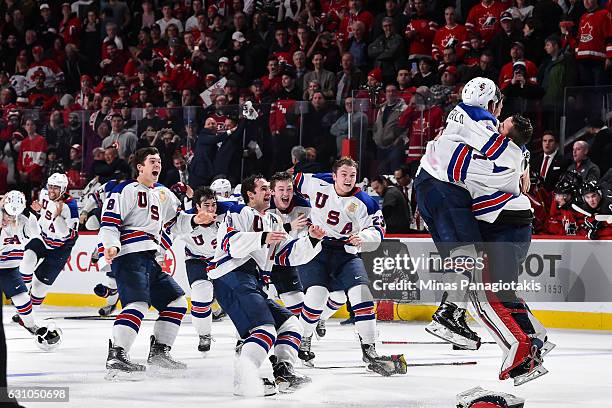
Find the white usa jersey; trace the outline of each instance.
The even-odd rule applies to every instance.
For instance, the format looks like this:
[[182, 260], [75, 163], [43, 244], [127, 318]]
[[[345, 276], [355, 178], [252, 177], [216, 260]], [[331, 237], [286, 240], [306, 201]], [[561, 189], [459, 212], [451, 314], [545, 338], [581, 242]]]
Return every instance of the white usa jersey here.
[[39, 227], [35, 216], [31, 214], [28, 217], [22, 214], [16, 215], [16, 223], [0, 229], [0, 269], [11, 268], [18, 268], [22, 260], [25, 246], [32, 237], [38, 236], [39, 232]]
[[[421, 161], [421, 167], [433, 177], [442, 181], [454, 183], [464, 187], [468, 169], [474, 159], [480, 157], [488, 160], [487, 167], [479, 166], [477, 170], [471, 172], [472, 182], [477, 182], [511, 194], [518, 195], [520, 191], [518, 184], [519, 172], [523, 157], [522, 149], [506, 137], [497, 132], [498, 121], [492, 114], [485, 110], [460, 103], [449, 114], [445, 128], [441, 136], [427, 144], [426, 152]], [[504, 184], [508, 176], [515, 181], [508, 184]]]
[[162, 227], [165, 221], [163, 217], [165, 212], [160, 199], [159, 189], [148, 187], [134, 180], [129, 180], [117, 185], [105, 201], [101, 222], [100, 235], [103, 248], [117, 247], [119, 251], [117, 256], [135, 252], [150, 251], [158, 251]]
[[271, 271], [273, 265], [292, 266], [304, 264], [313, 259], [321, 251], [321, 243], [317, 242], [313, 247], [313, 240], [308, 236], [295, 239], [290, 237], [283, 243], [276, 245], [261, 244], [264, 232], [283, 231], [283, 224], [280, 217], [270, 212], [262, 214], [253, 208], [242, 204], [234, 204], [227, 213], [219, 227], [217, 238], [218, 244], [216, 248], [214, 260], [207, 268], [209, 279], [216, 279], [234, 270], [249, 261], [253, 259], [263, 274]]
[[60, 200], [61, 204], [61, 210], [58, 210], [59, 206], [58, 202], [50, 200], [47, 189], [43, 189], [40, 193], [39, 200], [41, 206], [40, 215], [38, 221], [40, 228], [40, 235], [44, 244], [47, 249], [51, 249], [58, 248], [64, 245], [67, 241], [76, 239], [79, 222], [78, 208], [77, 201], [71, 197], [66, 195]]
[[[294, 194], [290, 203], [287, 209], [281, 210], [276, 208], [273, 198], [271, 201], [269, 211], [279, 216], [284, 224], [290, 223], [297, 219], [301, 215], [303, 215], [309, 219], [311, 210], [309, 202], [305, 199], [299, 196]], [[288, 233], [295, 238], [306, 235], [309, 229], [305, 227], [299, 230], [290, 230]]]
[[181, 211], [174, 222], [164, 228], [166, 231], [174, 240], [181, 239], [185, 242], [185, 251], [186, 259], [195, 259], [209, 261], [213, 259], [217, 245], [217, 233], [220, 225], [226, 213], [233, 204], [230, 202], [217, 202], [217, 217], [215, 221], [209, 225], [198, 225], [194, 228], [191, 223], [196, 213], [195, 208], [185, 211]]
[[[361, 252], [372, 251], [376, 249], [384, 237], [384, 218], [377, 202], [359, 188], [355, 188], [352, 194], [346, 197], [340, 196], [336, 193], [331, 173], [311, 174], [298, 173], [293, 180], [296, 191], [308, 198], [311, 206], [311, 217], [312, 223], [323, 228], [326, 234], [325, 238], [345, 242], [352, 234], [358, 234], [362, 241]], [[344, 245], [346, 252], [351, 253], [360, 252], [359, 248], [349, 245]]]
[[106, 199], [111, 192], [119, 183], [115, 180], [111, 180], [97, 188], [96, 190], [86, 196], [83, 201], [83, 205], [82, 212], [89, 213], [95, 209], [98, 208], [102, 209], [103, 204]]

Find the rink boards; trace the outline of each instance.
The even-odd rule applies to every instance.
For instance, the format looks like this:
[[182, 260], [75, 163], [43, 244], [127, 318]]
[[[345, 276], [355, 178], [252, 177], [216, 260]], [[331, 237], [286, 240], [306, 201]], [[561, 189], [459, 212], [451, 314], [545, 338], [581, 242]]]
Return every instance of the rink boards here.
[[[518, 280], [538, 282], [541, 289], [536, 293], [526, 293], [522, 294], [543, 323], [549, 327], [577, 329], [612, 330], [612, 241], [588, 241], [577, 239], [552, 239], [548, 237], [537, 237], [533, 242]], [[419, 264], [421, 258], [435, 256], [436, 250], [430, 238], [423, 236], [393, 236], [385, 240], [379, 250], [365, 255], [364, 259], [373, 287], [374, 296], [379, 300], [388, 299], [393, 300], [392, 306], [393, 318], [397, 320], [429, 320], [438, 300], [430, 291], [414, 289], [417, 280], [423, 288], [428, 281], [438, 279], [440, 271], [430, 265], [419, 268], [413, 266], [411, 273], [393, 268], [381, 268], [381, 258], [397, 258], [398, 254], [404, 257], [409, 256], [414, 264]], [[104, 280], [104, 274], [89, 260], [98, 242], [97, 233], [87, 232], [80, 235], [69, 260], [46, 299], [44, 304], [58, 306], [102, 306], [106, 301], [93, 295], [93, 287]], [[189, 295], [189, 289], [185, 272], [183, 243], [179, 241], [174, 244], [164, 261], [163, 268], [165, 272], [171, 274]], [[337, 315], [342, 317], [347, 311], [343, 307]]]

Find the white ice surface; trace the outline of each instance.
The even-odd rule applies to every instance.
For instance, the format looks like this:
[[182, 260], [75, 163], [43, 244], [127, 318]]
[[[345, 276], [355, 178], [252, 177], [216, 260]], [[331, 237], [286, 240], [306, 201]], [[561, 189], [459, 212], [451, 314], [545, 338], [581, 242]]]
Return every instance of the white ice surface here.
[[[7, 305], [3, 308], [8, 350], [9, 386], [69, 386], [71, 403], [24, 403], [26, 407], [167, 407], [307, 407], [316, 406], [351, 407], [454, 408], [457, 393], [476, 386], [511, 393], [526, 399], [525, 408], [612, 407], [612, 332], [552, 330], [549, 338], [559, 346], [546, 357], [545, 365], [551, 373], [519, 387], [514, 387], [511, 382], [497, 380], [501, 354], [496, 344], [485, 344], [476, 352], [452, 351], [450, 346], [441, 344], [395, 345], [377, 345], [378, 354], [404, 353], [409, 363], [466, 361], [477, 361], [477, 365], [445, 367], [409, 367], [407, 375], [385, 378], [356, 367], [336, 369], [298, 369], [303, 373], [312, 377], [313, 384], [295, 393], [248, 400], [232, 396], [233, 364], [235, 337], [231, 322], [227, 320], [213, 324], [214, 341], [210, 353], [204, 358], [196, 349], [197, 337], [187, 315], [172, 352], [176, 358], [187, 363], [190, 368], [176, 376], [160, 376], [151, 373], [141, 382], [107, 382], [103, 377], [112, 320], [65, 320], [64, 316], [96, 315], [96, 310], [42, 307], [38, 316], [52, 318], [63, 329], [64, 341], [55, 352], [48, 353], [38, 350], [25, 330], [9, 320], [15, 309]], [[318, 365], [353, 366], [361, 364], [361, 352], [352, 326], [340, 326], [338, 320], [332, 319], [328, 324], [327, 337], [312, 343]], [[437, 341], [423, 330], [424, 322], [383, 322], [378, 325], [379, 341]], [[153, 327], [153, 321], [145, 321], [131, 353], [133, 360], [145, 363], [148, 350], [148, 339]], [[262, 375], [271, 374], [270, 364], [264, 364]], [[486, 341], [484, 330], [477, 328]], [[146, 318], [156, 318], [151, 312]]]

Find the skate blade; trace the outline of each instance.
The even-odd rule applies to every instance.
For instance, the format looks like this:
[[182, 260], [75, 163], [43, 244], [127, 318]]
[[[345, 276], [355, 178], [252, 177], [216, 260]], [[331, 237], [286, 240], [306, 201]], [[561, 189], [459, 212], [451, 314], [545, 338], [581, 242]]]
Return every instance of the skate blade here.
[[315, 367], [313, 359], [307, 361], [301, 360], [300, 361], [302, 362], [302, 366], [306, 368], [313, 368]]
[[104, 378], [108, 381], [115, 382], [132, 382], [143, 381], [146, 377], [146, 371], [130, 372], [114, 369], [108, 369], [108, 370]]
[[556, 344], [548, 341], [547, 340], [540, 351], [542, 357], [543, 357], [552, 351], [556, 346]]
[[424, 328], [429, 333], [441, 339], [462, 349], [467, 350], [478, 350], [478, 346], [477, 342], [473, 341], [457, 335], [442, 325], [434, 321], [433, 321]]
[[548, 373], [548, 370], [542, 366], [539, 366], [529, 373], [519, 376], [513, 378], [514, 382], [514, 386], [519, 386], [538, 378]]

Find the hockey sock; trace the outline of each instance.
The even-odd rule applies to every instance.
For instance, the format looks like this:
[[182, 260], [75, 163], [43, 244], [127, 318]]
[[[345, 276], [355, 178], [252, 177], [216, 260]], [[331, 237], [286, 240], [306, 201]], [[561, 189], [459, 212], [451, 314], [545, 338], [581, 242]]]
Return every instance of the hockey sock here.
[[301, 343], [301, 326], [297, 317], [292, 316], [283, 323], [278, 329], [278, 334], [274, 349], [274, 353], [279, 361], [286, 361], [293, 365], [297, 362], [299, 347]]
[[181, 323], [187, 309], [187, 302], [185, 296], [181, 296], [168, 304], [164, 309], [159, 311], [159, 316], [154, 326], [154, 336], [158, 342], [170, 346], [172, 346], [178, 333]]
[[196, 331], [199, 336], [210, 334], [211, 330], [212, 317], [211, 306], [213, 299], [213, 283], [207, 280], [198, 280], [193, 283], [191, 289], [191, 321]]
[[344, 291], [335, 291], [329, 293], [329, 297], [322, 313], [320, 319], [325, 321], [329, 319], [340, 307], [346, 303], [347, 299], [346, 295]]
[[452, 268], [443, 274], [443, 280], [445, 284], [451, 284], [457, 287], [457, 291], [452, 291], [449, 295], [449, 301], [456, 304], [459, 308], [466, 309], [468, 306], [468, 291], [462, 288], [466, 283], [475, 281], [482, 282], [480, 271], [476, 271], [477, 265], [478, 254], [474, 245], [467, 245], [450, 250], [450, 257], [452, 260]]
[[38, 306], [42, 304], [49, 290], [50, 290], [51, 286], [44, 283], [40, 281], [36, 275], [34, 275], [32, 281], [32, 285], [30, 291], [31, 298], [33, 306]]
[[27, 292], [22, 292], [12, 297], [11, 300], [14, 305], [15, 306], [24, 326], [27, 328], [33, 328], [35, 325], [35, 323], [32, 311], [32, 302], [30, 296], [28, 296]]
[[19, 273], [21, 273], [21, 277], [29, 292], [32, 284], [32, 276], [34, 275], [27, 275], [22, 272]]
[[242, 347], [239, 359], [244, 360], [249, 360], [258, 369], [266, 359], [269, 352], [276, 341], [276, 329], [271, 325], [263, 325], [253, 328], [247, 338], [246, 338]]
[[304, 301], [304, 293], [300, 291], [291, 291], [293, 292], [288, 292], [280, 294], [279, 296], [283, 302], [286, 308], [292, 312], [294, 316], [299, 316], [302, 310], [303, 305]]
[[313, 333], [317, 323], [318, 322], [329, 293], [325, 287], [319, 286], [313, 286], [308, 288], [304, 297], [304, 304], [300, 316], [300, 320], [302, 324], [304, 337], [310, 337]]
[[20, 264], [19, 269], [22, 276], [24, 282], [29, 291], [32, 284], [32, 277], [37, 265], [38, 261], [38, 257], [34, 251], [30, 249], [24, 251], [23, 261]]
[[113, 328], [113, 344], [123, 348], [128, 353], [137, 335], [142, 321], [148, 308], [147, 302], [134, 302], [125, 305], [121, 312], [116, 317]]
[[350, 300], [355, 316], [355, 321], [356, 329], [364, 344], [371, 344], [375, 343], [376, 337], [376, 320], [374, 312], [374, 306], [373, 297], [370, 290], [367, 285], [362, 284], [353, 287], [348, 290], [348, 299]]

